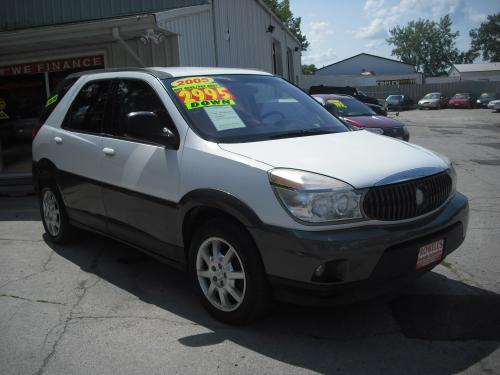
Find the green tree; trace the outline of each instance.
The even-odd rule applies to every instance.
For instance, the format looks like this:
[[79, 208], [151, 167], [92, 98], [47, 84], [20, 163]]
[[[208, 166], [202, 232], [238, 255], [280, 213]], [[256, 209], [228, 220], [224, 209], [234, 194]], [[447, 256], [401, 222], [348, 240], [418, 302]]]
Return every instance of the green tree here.
[[303, 64], [302, 67], [302, 73], [305, 74], [313, 74], [317, 69], [315, 65], [313, 64]]
[[288, 28], [300, 42], [302, 51], [306, 51], [309, 45], [306, 36], [302, 33], [301, 28], [301, 17], [294, 17], [292, 12], [290, 8], [290, 4], [289, 0], [264, 0], [264, 2], [275, 14]]
[[483, 59], [492, 62], [500, 62], [500, 11], [496, 14], [488, 16], [486, 22], [481, 23], [480, 28], [472, 29], [469, 33], [471, 40], [471, 53], [479, 53], [481, 50]]
[[437, 76], [445, 74], [449, 67], [458, 60], [470, 59], [472, 56], [460, 52], [455, 46], [455, 42], [460, 32], [451, 32], [452, 21], [449, 15], [445, 15], [438, 22], [427, 20], [410, 21], [405, 27], [397, 26], [389, 31], [391, 36], [386, 40], [389, 44], [394, 46], [391, 54], [398, 57], [401, 61], [415, 66], [419, 71], [423, 71], [428, 76]]

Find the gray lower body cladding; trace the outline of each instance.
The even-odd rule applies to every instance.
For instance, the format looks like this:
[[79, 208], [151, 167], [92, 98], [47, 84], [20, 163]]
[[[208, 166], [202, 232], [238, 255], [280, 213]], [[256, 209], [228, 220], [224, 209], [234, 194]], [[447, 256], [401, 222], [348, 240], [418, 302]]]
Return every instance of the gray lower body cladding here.
[[[444, 238], [443, 258], [458, 248], [465, 238], [468, 222], [468, 202], [466, 197], [458, 192], [437, 212], [423, 218], [404, 223], [389, 223], [378, 226], [370, 226], [328, 231], [301, 231], [270, 227], [249, 228], [260, 250], [269, 279], [273, 285], [278, 298], [287, 301], [310, 304], [323, 303], [338, 300], [349, 301], [385, 293], [429, 271], [440, 262], [436, 262], [417, 270], [416, 265], [419, 247]], [[314, 270], [324, 263], [329, 274], [329, 280], [318, 282], [314, 281]]]

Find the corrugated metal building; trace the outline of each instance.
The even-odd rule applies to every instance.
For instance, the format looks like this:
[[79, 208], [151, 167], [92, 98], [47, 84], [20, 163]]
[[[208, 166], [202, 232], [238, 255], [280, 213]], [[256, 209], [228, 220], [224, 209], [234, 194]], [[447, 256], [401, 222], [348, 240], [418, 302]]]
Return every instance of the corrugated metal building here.
[[465, 80], [497, 81], [500, 81], [500, 62], [493, 62], [489, 63], [467, 64], [453, 64], [448, 73], [448, 74], [452, 79]]
[[317, 75], [359, 75], [363, 74], [372, 75], [393, 75], [410, 74], [415, 72], [414, 66], [395, 60], [365, 53], [361, 53], [359, 54], [318, 69], [315, 73]]
[[[0, 118], [1, 125], [15, 120], [34, 121], [50, 92], [63, 77], [72, 72], [87, 69], [101, 68], [155, 66], [217, 66], [259, 69], [280, 75], [297, 84], [300, 73], [300, 44], [294, 36], [260, 0], [15, 0], [1, 0], [0, 5]], [[0, 133], [0, 171], [29, 171], [29, 163], [20, 162], [16, 152], [7, 151], [12, 142]]]
[[313, 75], [304, 75], [301, 79], [301, 87], [306, 90], [311, 86], [321, 85], [330, 86], [394, 86], [420, 84], [424, 81], [422, 73], [417, 73], [414, 66], [395, 60], [366, 53], [361, 53], [356, 55], [321, 68], [315, 71]]

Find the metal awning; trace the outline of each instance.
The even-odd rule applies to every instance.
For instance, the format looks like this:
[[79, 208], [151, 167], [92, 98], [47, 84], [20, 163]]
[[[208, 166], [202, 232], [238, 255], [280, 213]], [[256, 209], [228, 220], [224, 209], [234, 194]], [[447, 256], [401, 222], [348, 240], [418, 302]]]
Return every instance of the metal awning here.
[[[113, 35], [113, 30], [119, 30], [120, 37], [124, 40], [128, 40], [142, 36], [147, 29], [157, 29], [155, 17], [153, 14], [148, 14], [129, 17], [102, 20], [34, 28], [10, 32], [0, 32], [0, 59], [5, 61], [12, 58], [11, 55], [56, 49], [61, 49], [79, 46], [94, 45], [116, 41], [116, 36]], [[162, 33], [167, 33], [164, 29]]]

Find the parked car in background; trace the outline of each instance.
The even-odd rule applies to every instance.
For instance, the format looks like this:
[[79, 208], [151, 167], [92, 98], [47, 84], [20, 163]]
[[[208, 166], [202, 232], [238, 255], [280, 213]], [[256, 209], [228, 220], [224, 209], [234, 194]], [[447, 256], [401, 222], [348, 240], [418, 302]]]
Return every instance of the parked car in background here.
[[457, 93], [449, 100], [449, 104], [448, 104], [450, 108], [466, 108], [470, 109], [474, 107], [475, 100], [471, 93]]
[[492, 92], [487, 92], [481, 94], [476, 101], [476, 106], [479, 108], [487, 108], [488, 104], [492, 101], [496, 100], [498, 98], [497, 97], [496, 93]]
[[348, 95], [353, 97], [369, 106], [370, 108], [378, 114], [383, 116], [387, 116], [387, 108], [377, 99], [373, 97], [368, 96], [363, 92], [354, 87], [346, 86], [342, 87], [330, 86], [318, 85], [320, 86], [312, 86], [309, 90], [309, 95], [322, 94], [331, 94]]
[[387, 105], [387, 109], [395, 111], [408, 110], [412, 108], [414, 104], [414, 102], [409, 96], [402, 94], [398, 94], [400, 95], [389, 95], [386, 99]]
[[489, 109], [493, 109], [497, 111], [498, 112], [500, 112], [500, 100], [492, 100], [494, 101], [490, 101], [487, 106]]
[[429, 108], [440, 109], [445, 107], [448, 105], [449, 99], [442, 94], [440, 93], [427, 93], [423, 98], [418, 101], [418, 106], [417, 104], [418, 109], [425, 109], [423, 108], [431, 109]]
[[370, 107], [350, 96], [344, 95], [323, 94], [321, 95], [313, 95], [314, 98], [324, 106], [328, 111], [341, 119], [345, 123], [355, 130], [366, 130], [374, 133], [388, 136], [404, 140], [409, 142], [409, 133], [407, 127], [401, 122], [397, 120], [383, 116], [377, 115]]

